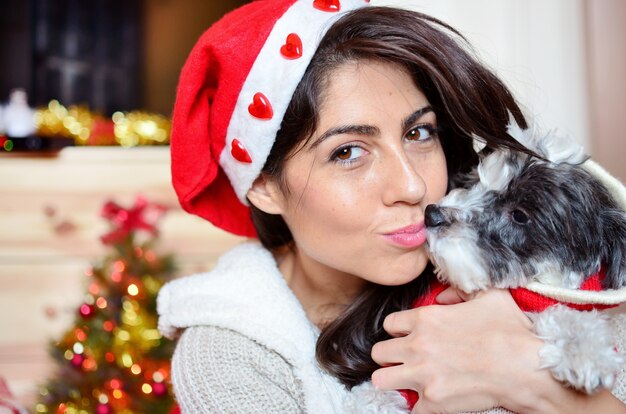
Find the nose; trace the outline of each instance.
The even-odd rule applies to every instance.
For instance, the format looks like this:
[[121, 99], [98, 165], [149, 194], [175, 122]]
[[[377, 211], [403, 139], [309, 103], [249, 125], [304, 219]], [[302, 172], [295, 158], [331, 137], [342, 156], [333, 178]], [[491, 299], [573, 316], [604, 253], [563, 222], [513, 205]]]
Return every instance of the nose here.
[[441, 208], [433, 204], [431, 204], [426, 207], [425, 212], [425, 225], [428, 227], [438, 227], [443, 225], [446, 223], [446, 219]]
[[403, 153], [396, 153], [395, 156], [387, 158], [385, 162], [381, 164], [385, 177], [384, 182], [383, 199], [386, 205], [393, 205], [399, 203], [414, 205], [420, 203], [426, 194], [426, 182], [420, 174], [418, 170]]

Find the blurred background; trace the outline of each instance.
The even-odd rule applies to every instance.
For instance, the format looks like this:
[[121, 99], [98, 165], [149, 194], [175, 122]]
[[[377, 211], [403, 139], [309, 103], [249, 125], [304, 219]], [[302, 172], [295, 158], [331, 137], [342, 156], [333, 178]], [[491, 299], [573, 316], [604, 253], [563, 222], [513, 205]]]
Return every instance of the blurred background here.
[[0, 6], [0, 57], [4, 63], [0, 77], [0, 99], [6, 100], [11, 90], [18, 87], [26, 89], [32, 105], [45, 105], [54, 98], [64, 104], [87, 103], [94, 109], [110, 114], [118, 110], [146, 109], [166, 115], [170, 113], [180, 67], [198, 36], [214, 21], [226, 12], [247, 2], [243, 0], [201, 1], [197, 0], [96, 0], [87, 2], [76, 0], [3, 0]]
[[[219, 254], [240, 240], [180, 211], [170, 185], [168, 143], [170, 117], [180, 68], [198, 36], [224, 13], [247, 2], [240, 0], [5, 0], [0, 3], [0, 227], [0, 368], [0, 413], [3, 399], [24, 405], [34, 412], [46, 412], [37, 402], [43, 399], [49, 379], [60, 381], [49, 342], [59, 343], [65, 332], [98, 320], [79, 311], [93, 308], [102, 294], [93, 292], [94, 263], [110, 278], [107, 263], [117, 263], [115, 245], [101, 243], [100, 236], [121, 223], [100, 216], [104, 203], [114, 199], [124, 211], [137, 212], [137, 195], [170, 210], [154, 224], [160, 235], [155, 252], [173, 255], [176, 267], [167, 278], [210, 269]], [[372, 4], [406, 7], [434, 15], [456, 27], [467, 37], [477, 54], [507, 82], [531, 117], [544, 128], [556, 128], [578, 140], [596, 160], [622, 181], [626, 180], [626, 141], [623, 136], [626, 129], [626, 1], [617, 0], [372, 0]], [[88, 353], [74, 349], [63, 357], [85, 375], [89, 374]], [[101, 395], [103, 413], [115, 398], [120, 405], [129, 396], [113, 397], [116, 383], [110, 383]], [[151, 398], [158, 393], [154, 368], [142, 392]], [[25, 125], [20, 114], [35, 114], [36, 125]], [[135, 278], [129, 284], [150, 290]], [[101, 344], [114, 354], [122, 348]], [[124, 335], [111, 337], [118, 342]]]

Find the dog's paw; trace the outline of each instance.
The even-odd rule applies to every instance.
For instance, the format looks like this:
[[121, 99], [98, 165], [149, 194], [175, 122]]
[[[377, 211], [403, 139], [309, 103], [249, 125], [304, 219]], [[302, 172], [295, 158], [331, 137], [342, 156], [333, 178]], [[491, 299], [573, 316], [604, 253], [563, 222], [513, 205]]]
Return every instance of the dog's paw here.
[[615, 349], [615, 345], [607, 317], [595, 311], [587, 312], [579, 311], [560, 305], [556, 305], [541, 313], [532, 315], [535, 333], [546, 342], [539, 354], [541, 360], [542, 368], [549, 368], [556, 379], [565, 383], [576, 389], [589, 393], [596, 391], [602, 388], [612, 388], [617, 372], [624, 366], [624, 357]]

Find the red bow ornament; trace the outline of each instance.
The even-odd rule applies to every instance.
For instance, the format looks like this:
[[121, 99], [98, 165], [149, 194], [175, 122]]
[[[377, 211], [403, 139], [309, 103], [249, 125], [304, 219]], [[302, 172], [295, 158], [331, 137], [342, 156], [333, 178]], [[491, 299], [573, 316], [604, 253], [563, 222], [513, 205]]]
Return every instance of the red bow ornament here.
[[127, 209], [112, 201], [107, 201], [104, 205], [101, 211], [101, 216], [107, 219], [113, 225], [113, 229], [109, 232], [101, 236], [101, 241], [105, 244], [113, 244], [122, 241], [132, 233], [141, 230], [150, 233], [153, 237], [158, 234], [156, 224], [166, 211], [166, 207], [162, 205], [154, 203], [149, 203], [145, 198], [138, 196], [135, 200], [133, 207]]

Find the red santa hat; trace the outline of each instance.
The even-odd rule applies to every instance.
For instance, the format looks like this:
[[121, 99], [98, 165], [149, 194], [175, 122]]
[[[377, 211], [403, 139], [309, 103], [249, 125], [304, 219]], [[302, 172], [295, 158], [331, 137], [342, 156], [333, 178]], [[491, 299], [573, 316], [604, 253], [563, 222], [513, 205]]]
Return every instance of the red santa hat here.
[[252, 237], [256, 236], [245, 195], [260, 173], [273, 144], [290, 100], [323, 36], [334, 20], [344, 12], [368, 5], [369, 0], [259, 0], [244, 6], [226, 15], [203, 34], [191, 52], [182, 70], [174, 109], [171, 141], [172, 181], [182, 207], [187, 211], [207, 219], [215, 225], [234, 234]]

